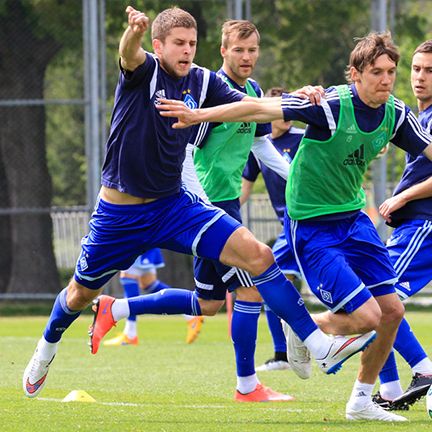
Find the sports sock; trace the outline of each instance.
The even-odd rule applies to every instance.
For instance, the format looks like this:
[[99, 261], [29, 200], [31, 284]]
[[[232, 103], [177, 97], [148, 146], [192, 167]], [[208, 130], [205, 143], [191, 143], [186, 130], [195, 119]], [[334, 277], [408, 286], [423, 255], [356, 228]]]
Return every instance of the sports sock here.
[[401, 386], [401, 384], [399, 380], [395, 380], [397, 381], [391, 381], [383, 383], [380, 386], [380, 392], [381, 396], [383, 399], [392, 401], [403, 394], [403, 390]]
[[81, 311], [73, 311], [68, 308], [66, 302], [67, 288], [64, 288], [58, 295], [55, 301], [43, 335], [46, 341], [52, 343], [58, 342], [61, 338], [63, 333], [81, 313]]
[[255, 374], [254, 359], [256, 344], [258, 321], [260, 314], [262, 304], [259, 302], [249, 302], [236, 300], [234, 304], [232, 319], [231, 335], [234, 347], [236, 359], [237, 376], [242, 377], [247, 377]]
[[356, 379], [348, 404], [350, 407], [355, 409], [359, 409], [370, 403], [373, 389], [374, 388], [374, 384], [361, 383]]
[[240, 393], [245, 394], [249, 393], [255, 390], [256, 387], [260, 382], [255, 372], [253, 375], [241, 377], [237, 376], [237, 389]]
[[37, 347], [38, 354], [38, 358], [44, 360], [48, 360], [52, 359], [55, 354], [56, 354], [58, 346], [58, 342], [54, 343], [47, 342], [43, 336], [39, 341]]
[[278, 316], [288, 323], [299, 337], [303, 341], [318, 328], [312, 319], [306, 308], [303, 300], [294, 286], [288, 281], [275, 262], [264, 273], [252, 279], [266, 303], [273, 311]]
[[120, 304], [126, 301], [129, 307], [130, 314], [136, 315], [149, 314], [178, 314], [201, 315], [201, 311], [197, 296], [195, 292], [184, 289], [177, 289], [171, 288], [165, 289], [154, 294], [140, 296], [122, 300], [116, 300], [113, 305], [112, 311], [114, 320], [116, 320], [127, 317], [127, 310], [123, 309], [120, 313], [120, 306], [117, 310], [116, 302]]
[[432, 363], [430, 359], [429, 358], [425, 358], [418, 363], [413, 367], [412, 368], [412, 375], [414, 375], [417, 373], [421, 374], [428, 375], [432, 374]]
[[[140, 294], [140, 290], [138, 281], [136, 279], [124, 277], [120, 277], [120, 282], [124, 290], [124, 292], [125, 298], [129, 298], [139, 296]], [[128, 320], [132, 321], [136, 321], [136, 315], [129, 315]], [[127, 334], [126, 331], [125, 329], [125, 333]]]
[[405, 318], [401, 322], [395, 340], [394, 347], [405, 360], [407, 361], [411, 368], [415, 367], [418, 363], [427, 357], [426, 353], [414, 334]]
[[129, 317], [126, 321], [124, 330], [124, 334], [130, 339], [132, 339], [136, 337], [137, 335], [137, 324], [136, 320], [130, 320]]
[[379, 374], [379, 377], [381, 385], [386, 383], [389, 382], [399, 381], [399, 377], [397, 367], [394, 351], [392, 350], [389, 355], [386, 361]]
[[264, 303], [264, 308], [268, 325], [273, 342], [275, 352], [285, 352], [286, 354], [287, 348], [285, 334], [284, 334], [280, 318]]

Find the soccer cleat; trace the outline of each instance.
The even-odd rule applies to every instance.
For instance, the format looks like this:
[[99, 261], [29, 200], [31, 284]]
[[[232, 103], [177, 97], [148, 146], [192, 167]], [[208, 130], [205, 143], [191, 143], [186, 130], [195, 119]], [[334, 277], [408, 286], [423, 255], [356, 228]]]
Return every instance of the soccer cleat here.
[[342, 366], [342, 364], [352, 356], [359, 352], [364, 350], [376, 337], [376, 331], [372, 331], [365, 334], [350, 338], [343, 336], [338, 336], [334, 337], [326, 356], [320, 359], [316, 359], [322, 371], [328, 374], [335, 374]]
[[93, 305], [92, 307], [94, 314], [93, 322], [89, 329], [91, 354], [96, 354], [99, 348], [100, 342], [105, 335], [112, 327], [116, 325], [116, 321], [114, 321], [112, 314], [112, 305], [116, 298], [105, 295], [102, 295], [93, 301]]
[[283, 394], [275, 391], [270, 388], [265, 386], [261, 384], [257, 384], [256, 388], [251, 392], [246, 394], [240, 393], [237, 389], [233, 398], [238, 402], [288, 402], [296, 399], [292, 396]]
[[399, 410], [401, 406], [406, 406], [411, 405], [421, 398], [426, 395], [429, 389], [432, 384], [432, 375], [428, 375], [424, 374], [416, 373], [413, 377], [411, 382], [406, 391], [402, 395], [397, 398], [393, 400], [393, 405], [398, 408], [394, 408]]
[[134, 345], [138, 345], [138, 337], [136, 336], [132, 338], [129, 338], [125, 333], [121, 333], [121, 334], [115, 337], [105, 341], [103, 343], [104, 346], [115, 346]]
[[32, 398], [36, 397], [42, 390], [46, 382], [47, 375], [51, 364], [55, 356], [55, 353], [49, 360], [43, 360], [38, 357], [38, 350], [37, 347], [34, 353], [24, 372], [23, 377], [23, 388], [24, 392], [27, 397]]
[[351, 407], [347, 404], [346, 409], [346, 420], [370, 420], [392, 422], [401, 422], [408, 421], [405, 417], [395, 414], [389, 412], [384, 409], [369, 399], [367, 404], [361, 408], [357, 408]]
[[294, 332], [288, 324], [283, 323], [284, 331], [286, 336], [287, 342], [287, 354], [288, 362], [292, 370], [301, 378], [306, 379], [310, 378], [312, 370], [311, 363], [311, 358], [309, 350], [307, 348]]
[[187, 323], [187, 330], [186, 343], [190, 344], [194, 342], [198, 337], [199, 334], [201, 330], [202, 325], [204, 322], [204, 317], [202, 316], [194, 316], [194, 317], [188, 320]]
[[389, 411], [398, 410], [409, 410], [409, 405], [407, 404], [396, 406], [393, 403], [393, 401], [385, 399], [381, 396], [380, 392], [379, 391], [374, 395], [372, 397], [372, 401], [379, 406], [384, 409]]
[[289, 361], [279, 360], [274, 359], [276, 358], [272, 358], [268, 360], [263, 364], [255, 368], [256, 371], [266, 371], [285, 370], [290, 369], [290, 364], [287, 362]]

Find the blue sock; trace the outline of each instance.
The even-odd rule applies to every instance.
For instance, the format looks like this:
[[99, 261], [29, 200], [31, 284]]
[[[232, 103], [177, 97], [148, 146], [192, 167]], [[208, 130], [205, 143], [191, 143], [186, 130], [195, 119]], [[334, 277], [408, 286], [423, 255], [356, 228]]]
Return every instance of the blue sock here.
[[380, 384], [384, 384], [388, 382], [397, 381], [399, 380], [399, 378], [396, 361], [394, 352], [393, 349], [390, 353], [388, 358], [384, 365], [379, 374]]
[[195, 292], [184, 289], [178, 289], [170, 288], [158, 292], [154, 294], [144, 295], [128, 299], [130, 313], [134, 315], [149, 314], [185, 314], [197, 316], [201, 314], [200, 306]]
[[155, 293], [162, 290], [163, 289], [170, 288], [170, 286], [161, 281], [157, 279], [151, 284], [144, 289], [144, 291], [146, 294]]
[[295, 287], [286, 278], [282, 273], [276, 263], [273, 263], [265, 272], [258, 276], [252, 278], [260, 293], [266, 303], [273, 311], [277, 315], [289, 324], [299, 338], [303, 341], [318, 328], [312, 319], [305, 306], [303, 300]]
[[282, 326], [280, 318], [265, 304], [264, 307], [268, 325], [273, 342], [275, 352], [287, 352], [286, 338]]
[[258, 321], [261, 309], [261, 303], [240, 301], [236, 300], [233, 309], [231, 335], [234, 347], [236, 359], [237, 376], [242, 377], [249, 376], [255, 374], [254, 357], [256, 345]]
[[[140, 294], [140, 290], [138, 282], [136, 279], [121, 277], [120, 280], [121, 285], [122, 285], [124, 290], [125, 298], [129, 298], [139, 296]], [[131, 321], [136, 321], [136, 315], [131, 314], [127, 319]]]
[[58, 295], [55, 301], [48, 321], [43, 335], [46, 341], [53, 343], [58, 342], [61, 338], [63, 333], [81, 313], [81, 311], [72, 311], [68, 308], [66, 304], [66, 300], [67, 288], [64, 288]]
[[408, 323], [405, 318], [401, 322], [395, 340], [394, 347], [398, 352], [406, 361], [410, 366], [411, 368], [424, 359], [428, 356], [412, 331]]

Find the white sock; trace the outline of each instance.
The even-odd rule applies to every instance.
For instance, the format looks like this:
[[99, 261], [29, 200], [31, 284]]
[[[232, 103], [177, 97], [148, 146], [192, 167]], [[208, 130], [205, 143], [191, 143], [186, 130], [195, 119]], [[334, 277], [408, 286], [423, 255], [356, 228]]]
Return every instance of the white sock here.
[[184, 317], [186, 321], [190, 321], [190, 320], [194, 319], [195, 316], [184, 314], [183, 313], [183, 317]]
[[372, 402], [371, 401], [372, 393], [374, 388], [374, 384], [362, 383], [357, 380], [356, 379], [348, 404], [350, 407], [355, 409], [359, 409]]
[[46, 360], [50, 360], [56, 354], [59, 342], [53, 343], [47, 342], [43, 336], [38, 342], [37, 347], [38, 355], [39, 359]]
[[237, 389], [240, 393], [245, 394], [252, 392], [260, 382], [257, 377], [256, 372], [255, 374], [248, 376], [245, 377], [241, 377], [237, 376]]
[[124, 334], [130, 339], [132, 339], [136, 337], [137, 335], [137, 321], [135, 320], [126, 320], [124, 331]]
[[303, 343], [309, 350], [314, 358], [320, 359], [326, 356], [332, 342], [331, 338], [329, 337], [319, 329], [317, 329], [307, 337]]
[[129, 304], [127, 299], [117, 299], [113, 302], [112, 307], [112, 312], [113, 318], [115, 321], [119, 321], [121, 319], [127, 318], [130, 314]]
[[432, 361], [428, 358], [426, 357], [418, 363], [412, 368], [412, 374], [414, 375], [417, 373], [429, 375], [432, 374]]
[[391, 401], [395, 399], [403, 394], [403, 390], [401, 386], [400, 380], [396, 380], [394, 381], [383, 383], [381, 383], [380, 388], [380, 393], [383, 399], [389, 400]]

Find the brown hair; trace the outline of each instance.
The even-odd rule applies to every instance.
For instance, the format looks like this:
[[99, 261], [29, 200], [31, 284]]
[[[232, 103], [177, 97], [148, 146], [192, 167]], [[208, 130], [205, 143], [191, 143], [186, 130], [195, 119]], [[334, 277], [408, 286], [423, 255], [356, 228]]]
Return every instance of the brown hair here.
[[415, 50], [413, 54], [414, 55], [418, 53], [432, 53], [432, 40], [427, 40], [419, 45]]
[[269, 89], [268, 89], [266, 93], [265, 94], [266, 97], [279, 97], [283, 94], [281, 93], [286, 93], [286, 90], [282, 87], [273, 87]]
[[399, 51], [392, 39], [390, 32], [386, 31], [381, 33], [373, 32], [362, 38], [355, 39], [357, 43], [350, 55], [349, 63], [346, 70], [345, 75], [348, 82], [351, 82], [351, 77], [350, 70], [353, 66], [359, 73], [363, 72], [366, 66], [373, 65], [378, 57], [385, 54], [397, 65], [399, 61], [400, 57]]
[[197, 24], [195, 18], [190, 14], [184, 10], [177, 7], [173, 7], [165, 10], [158, 14], [152, 24], [151, 33], [152, 39], [157, 39], [163, 42], [173, 28], [180, 27], [189, 29], [193, 29], [197, 30]]
[[225, 22], [222, 26], [222, 39], [221, 43], [224, 48], [228, 47], [229, 40], [231, 35], [235, 34], [240, 39], [248, 39], [254, 32], [257, 36], [258, 45], [260, 42], [260, 35], [255, 25], [249, 21], [245, 20], [230, 20]]

